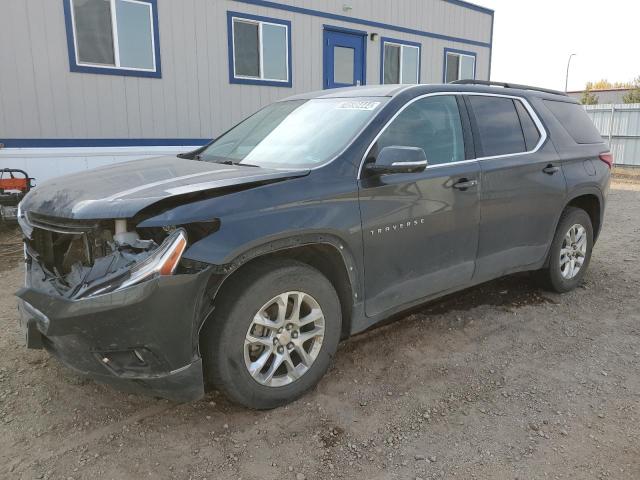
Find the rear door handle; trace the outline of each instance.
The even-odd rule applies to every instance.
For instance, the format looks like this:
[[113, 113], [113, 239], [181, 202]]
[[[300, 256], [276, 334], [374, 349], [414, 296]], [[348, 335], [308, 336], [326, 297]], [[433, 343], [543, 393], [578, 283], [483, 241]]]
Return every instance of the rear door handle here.
[[477, 186], [478, 182], [476, 179], [469, 180], [465, 178], [464, 178], [452, 185], [453, 188], [464, 191], [470, 188]]
[[555, 166], [551, 164], [548, 164], [542, 171], [547, 174], [552, 175], [557, 172], [559, 171], [559, 167]]

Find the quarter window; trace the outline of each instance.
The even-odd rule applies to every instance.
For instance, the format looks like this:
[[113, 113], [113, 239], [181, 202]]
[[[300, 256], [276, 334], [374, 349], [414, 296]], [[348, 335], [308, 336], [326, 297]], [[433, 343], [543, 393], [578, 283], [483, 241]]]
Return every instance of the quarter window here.
[[67, 15], [67, 34], [69, 39], [71, 70], [75, 71], [143, 76], [160, 76], [160, 70], [158, 54], [157, 16], [155, 0], [67, 0], [64, 11]]
[[233, 14], [229, 12], [230, 46], [230, 82], [235, 83], [272, 84], [286, 86], [291, 86], [290, 43], [290, 23], [282, 21], [246, 15]]
[[472, 52], [464, 52], [445, 49], [445, 62], [444, 83], [448, 83], [453, 81], [467, 79], [475, 79], [475, 72], [476, 54]]
[[483, 96], [469, 96], [469, 101], [472, 107], [478, 130], [480, 143], [482, 147], [483, 156], [495, 156], [509, 154], [521, 153], [527, 150], [525, 140], [514, 100], [510, 98]]
[[533, 150], [539, 142], [541, 136], [539, 131], [529, 113], [522, 103], [521, 101], [513, 100], [516, 107], [522, 128], [524, 136], [526, 148], [527, 151]]
[[411, 44], [382, 38], [382, 76], [381, 83], [386, 84], [415, 84], [419, 83], [420, 58], [421, 50], [420, 44]]
[[575, 103], [547, 100], [543, 101], [555, 117], [574, 140], [577, 144], [588, 144], [601, 143], [603, 140], [600, 134], [586, 113], [582, 105]]
[[429, 165], [442, 164], [464, 160], [465, 156], [462, 126], [457, 102], [454, 96], [447, 95], [423, 98], [412, 103], [402, 111], [390, 124], [376, 142], [374, 155], [383, 148], [389, 146], [398, 146], [419, 147], [425, 151]]

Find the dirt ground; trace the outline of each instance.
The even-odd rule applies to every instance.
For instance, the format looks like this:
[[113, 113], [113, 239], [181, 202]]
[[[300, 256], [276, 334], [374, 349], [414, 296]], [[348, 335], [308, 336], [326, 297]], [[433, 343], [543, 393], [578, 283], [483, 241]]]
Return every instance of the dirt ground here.
[[246, 411], [214, 393], [198, 403], [182, 404], [122, 393], [75, 376], [42, 351], [27, 350], [19, 343], [14, 291], [21, 286], [21, 273], [13, 230], [0, 235], [0, 478], [103, 479], [320, 479], [333, 478], [404, 479], [452, 478], [475, 479], [639, 479], [640, 467], [640, 184], [625, 178], [611, 191], [605, 225], [584, 284], [571, 294], [559, 295], [539, 290], [528, 274], [516, 275], [466, 291], [429, 305], [403, 319], [343, 342], [333, 367], [316, 389], [292, 405], [269, 412]]

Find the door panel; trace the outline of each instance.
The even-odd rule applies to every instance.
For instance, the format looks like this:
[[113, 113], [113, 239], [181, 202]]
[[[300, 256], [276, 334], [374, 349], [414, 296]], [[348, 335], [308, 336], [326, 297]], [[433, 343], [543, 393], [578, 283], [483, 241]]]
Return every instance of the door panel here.
[[463, 192], [452, 186], [461, 179], [478, 179], [478, 163], [473, 161], [444, 165], [420, 173], [387, 175], [377, 179], [361, 180], [360, 201], [362, 218], [365, 268], [365, 306], [367, 315], [372, 316], [401, 305], [450, 289], [463, 286], [471, 280], [474, 270], [478, 239], [479, 213], [478, 189], [474, 186]]
[[555, 223], [566, 194], [566, 185], [562, 170], [549, 174], [542, 171], [549, 165], [558, 165], [557, 153], [549, 143], [548, 147], [536, 153], [503, 158], [480, 160], [482, 190], [481, 195], [481, 222], [476, 278], [481, 279], [493, 278], [542, 261], [546, 255], [556, 227]]
[[458, 103], [454, 95], [441, 95], [419, 98], [406, 104], [380, 135], [368, 154], [366, 163], [375, 162], [375, 157], [383, 148], [396, 146], [422, 148], [430, 165], [426, 170], [416, 173], [375, 174], [364, 168], [360, 184], [360, 198], [363, 233], [365, 271], [365, 313], [370, 316], [467, 284], [473, 276], [477, 249], [479, 222], [478, 163], [474, 160], [466, 160], [464, 134]]
[[544, 260], [554, 233], [556, 221], [565, 196], [566, 184], [555, 149], [550, 142], [545, 142], [545, 129], [521, 99], [511, 97], [478, 95], [465, 97], [469, 108], [475, 137], [480, 154], [481, 184], [480, 209], [481, 219], [477, 265], [474, 280], [481, 281], [493, 278], [534, 265]]
[[365, 42], [366, 36], [354, 33], [350, 33], [326, 29], [324, 32], [324, 89], [334, 88], [365, 84]]

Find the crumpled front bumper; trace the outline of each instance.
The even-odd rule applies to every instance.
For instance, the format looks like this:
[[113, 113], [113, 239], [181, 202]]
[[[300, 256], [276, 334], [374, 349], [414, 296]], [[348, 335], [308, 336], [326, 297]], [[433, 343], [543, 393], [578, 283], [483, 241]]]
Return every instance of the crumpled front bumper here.
[[197, 273], [160, 277], [119, 291], [74, 301], [46, 293], [28, 286], [15, 293], [19, 298], [20, 321], [30, 348], [45, 348], [70, 368], [97, 381], [113, 385], [123, 390], [159, 396], [177, 401], [191, 401], [204, 396], [203, 366], [198, 349], [198, 332], [207, 308], [201, 304], [210, 274], [207, 269]]

